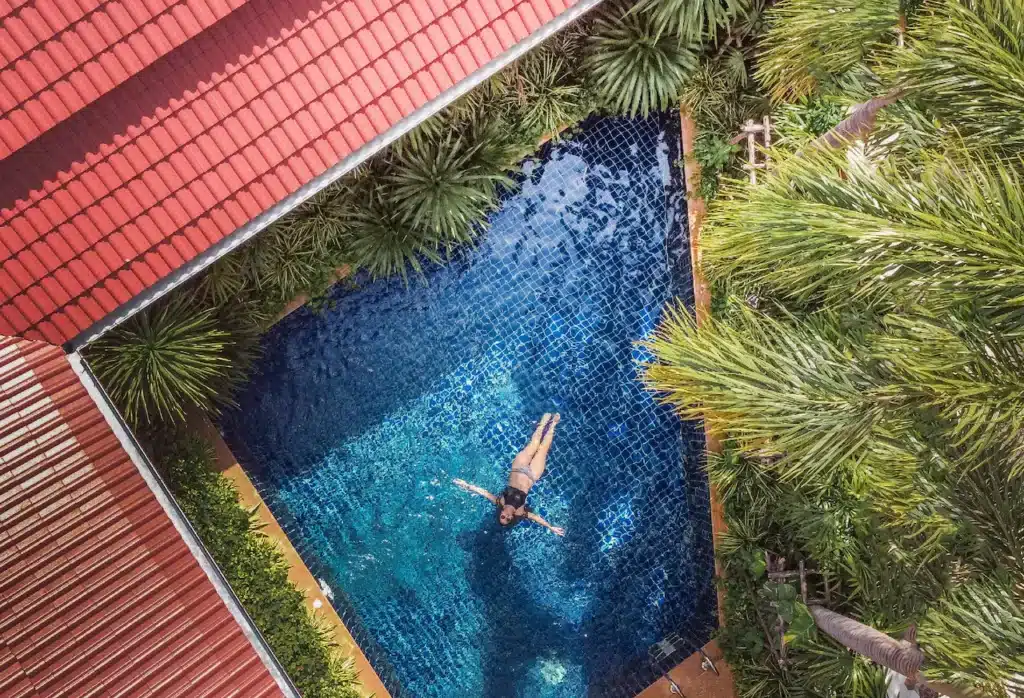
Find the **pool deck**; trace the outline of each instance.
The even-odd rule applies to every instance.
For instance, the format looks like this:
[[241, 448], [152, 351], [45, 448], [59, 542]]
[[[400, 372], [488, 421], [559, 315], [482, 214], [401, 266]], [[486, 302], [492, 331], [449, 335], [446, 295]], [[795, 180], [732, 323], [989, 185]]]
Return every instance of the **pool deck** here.
[[[702, 658], [699, 653], [695, 653], [670, 671], [668, 675], [682, 691], [683, 698], [735, 698], [734, 683], [730, 668], [725, 662], [716, 641], [713, 640], [704, 646], [704, 650], [714, 663], [719, 673], [702, 669]], [[669, 698], [680, 695], [672, 692], [670, 681], [663, 677], [639, 694], [636, 698]]]
[[[289, 567], [289, 578], [304, 595], [308, 608], [334, 628], [334, 639], [344, 654], [352, 657], [362, 686], [360, 694], [363, 698], [390, 698], [390, 694], [335, 610], [321, 592], [315, 579], [262, 499], [254, 486], [216, 428], [206, 418], [192, 420], [192, 429], [205, 438], [214, 446], [216, 462], [222, 474], [234, 484], [238, 492], [241, 505], [247, 508], [257, 507], [256, 516], [264, 525], [263, 532], [276, 542], [281, 550]], [[313, 605], [318, 601], [322, 604], [318, 609]]]

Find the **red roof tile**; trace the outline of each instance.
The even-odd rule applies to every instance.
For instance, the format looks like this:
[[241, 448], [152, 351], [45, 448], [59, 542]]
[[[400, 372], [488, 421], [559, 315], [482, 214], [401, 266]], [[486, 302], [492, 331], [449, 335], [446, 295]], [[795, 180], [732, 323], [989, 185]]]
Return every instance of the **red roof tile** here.
[[193, 696], [281, 696], [280, 689], [83, 386], [60, 348], [37, 342], [0, 337], [0, 694], [6, 697], [74, 695]]
[[[98, 321], [95, 315], [142, 292], [358, 149], [574, 5], [592, 4], [592, 0], [225, 0], [165, 0], [131, 3], [124, 0], [38, 0], [15, 9], [0, 23], [0, 45], [7, 34], [15, 43], [0, 62], [0, 140], [15, 151], [4, 160], [0, 188], [0, 333], [50, 341], [69, 340]], [[73, 36], [93, 36], [78, 47]]]

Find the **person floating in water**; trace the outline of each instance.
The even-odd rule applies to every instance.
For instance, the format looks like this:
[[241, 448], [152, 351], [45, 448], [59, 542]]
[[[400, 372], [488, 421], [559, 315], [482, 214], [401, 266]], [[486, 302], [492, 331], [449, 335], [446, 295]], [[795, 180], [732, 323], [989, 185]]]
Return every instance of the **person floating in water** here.
[[527, 519], [547, 528], [557, 535], [564, 536], [564, 528], [553, 526], [543, 518], [526, 506], [526, 497], [530, 489], [544, 473], [547, 455], [551, 447], [556, 426], [560, 419], [560, 414], [545, 413], [538, 425], [529, 443], [514, 459], [506, 488], [498, 497], [482, 488], [459, 479], [454, 479], [453, 483], [466, 490], [484, 497], [496, 505], [498, 512], [498, 519], [502, 526], [510, 526]]

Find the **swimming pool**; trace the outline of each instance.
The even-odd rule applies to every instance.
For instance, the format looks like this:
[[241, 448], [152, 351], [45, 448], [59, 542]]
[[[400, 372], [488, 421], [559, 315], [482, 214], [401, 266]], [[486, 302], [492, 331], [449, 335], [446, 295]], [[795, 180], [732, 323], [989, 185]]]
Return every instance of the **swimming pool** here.
[[[522, 189], [506, 197], [479, 246], [419, 282], [360, 282], [360, 288], [337, 291], [327, 311], [298, 310], [267, 334], [259, 370], [221, 426], [230, 445], [311, 570], [334, 590], [336, 606], [393, 695], [420, 698], [575, 698], [581, 696], [632, 696], [708, 640], [716, 619], [707, 483], [701, 467], [702, 432], [656, 404], [637, 381], [638, 340], [652, 331], [669, 297], [693, 298], [677, 167], [678, 114], [644, 120], [596, 119], [524, 164]], [[545, 410], [563, 414], [545, 474], [530, 494], [531, 506], [568, 532], [563, 539], [529, 523], [503, 531], [490, 504], [450, 484], [457, 476], [498, 493], [507, 478], [509, 463]], [[652, 645], [670, 636], [676, 653], [656, 661], [649, 653]]]

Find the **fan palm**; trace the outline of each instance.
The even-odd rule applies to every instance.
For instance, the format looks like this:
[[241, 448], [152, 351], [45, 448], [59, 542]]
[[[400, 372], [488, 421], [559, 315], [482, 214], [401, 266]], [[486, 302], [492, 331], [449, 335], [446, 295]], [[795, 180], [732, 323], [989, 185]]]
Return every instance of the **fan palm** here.
[[608, 106], [619, 113], [646, 116], [653, 111], [674, 106], [688, 78], [697, 65], [694, 47], [677, 36], [661, 32], [648, 13], [629, 12], [620, 5], [613, 4], [600, 13], [594, 23], [590, 54], [587, 65], [598, 95]]
[[215, 411], [218, 402], [239, 377], [230, 357], [234, 346], [230, 334], [217, 326], [213, 310], [197, 310], [183, 300], [176, 300], [137, 314], [90, 345], [87, 357], [96, 374], [128, 421], [136, 425], [148, 422], [182, 420], [188, 407], [197, 407], [208, 412]]

